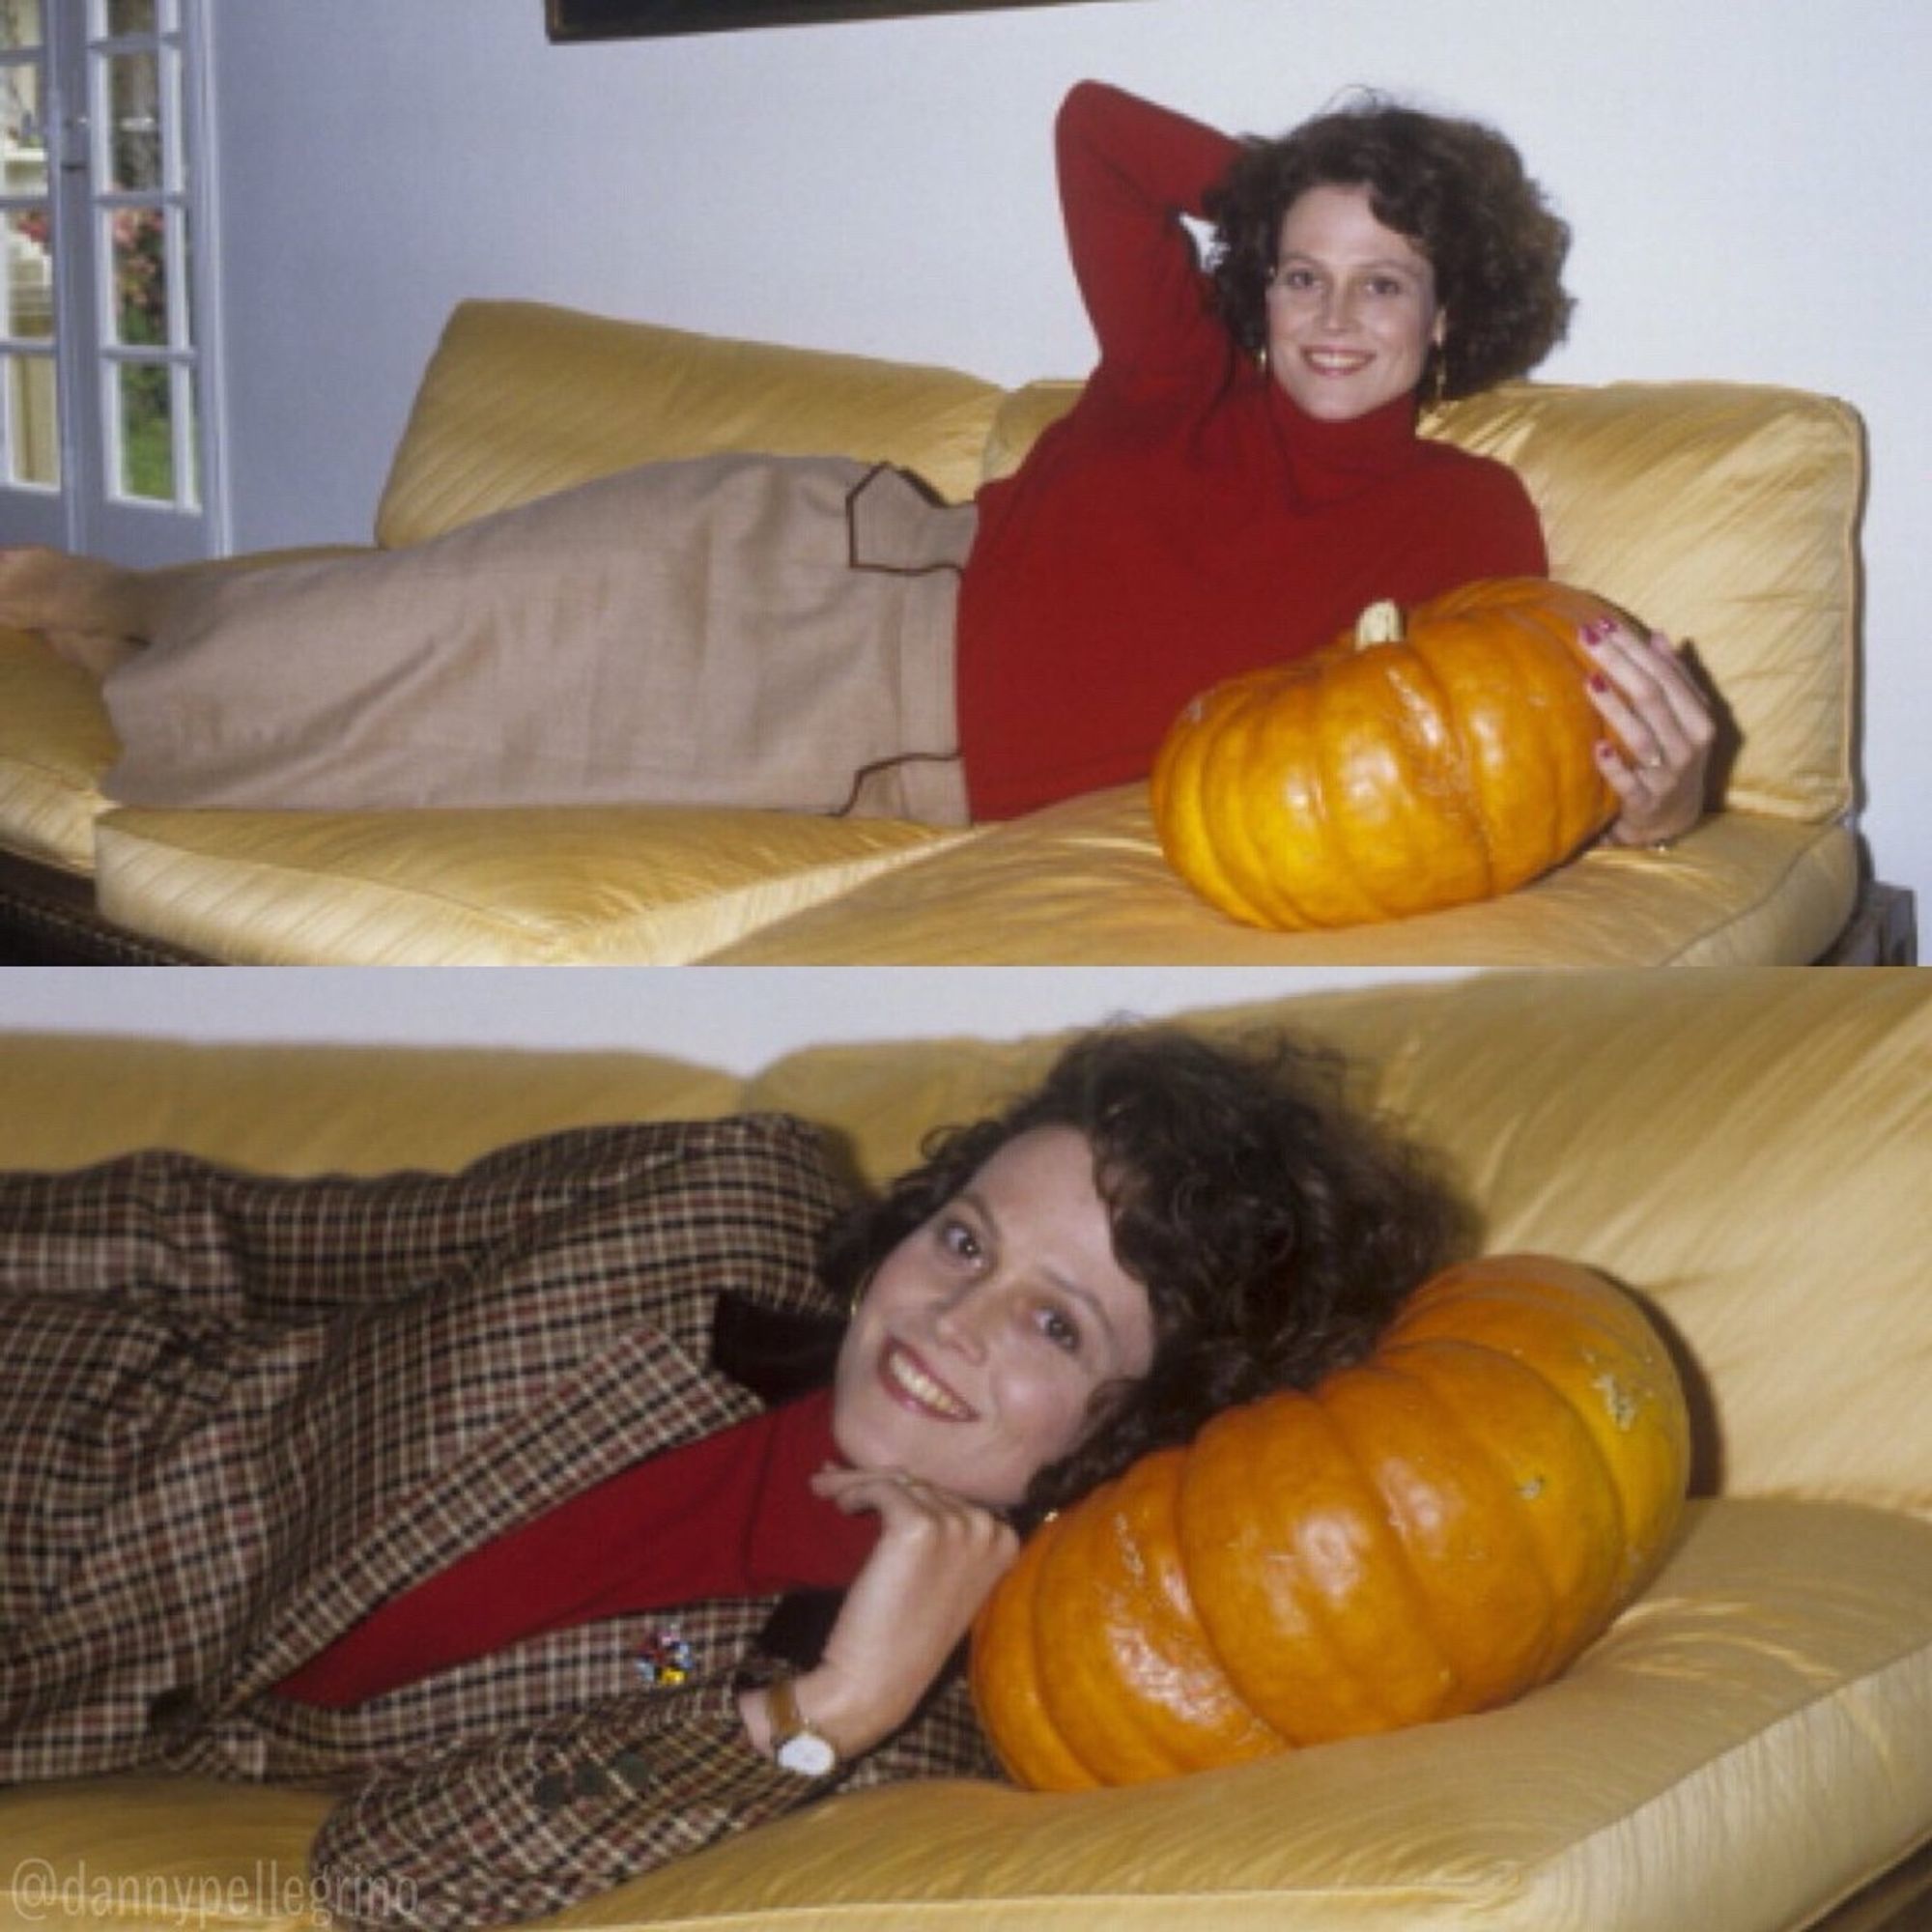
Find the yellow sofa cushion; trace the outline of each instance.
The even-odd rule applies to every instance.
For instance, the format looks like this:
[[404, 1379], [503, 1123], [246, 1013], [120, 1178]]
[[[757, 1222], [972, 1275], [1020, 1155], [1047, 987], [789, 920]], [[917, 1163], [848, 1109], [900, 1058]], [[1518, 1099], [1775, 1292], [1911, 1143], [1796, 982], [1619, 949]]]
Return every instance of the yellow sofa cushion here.
[[[1336, 1044], [1359, 1063], [1358, 1091], [1442, 1151], [1483, 1215], [1491, 1248], [1551, 1250], [1597, 1266], [1649, 1297], [1693, 1359], [1700, 1484], [1745, 1493], [1796, 1492], [1932, 1512], [1932, 1406], [1922, 1400], [1928, 1339], [1922, 1259], [1932, 1248], [1932, 977], [1918, 972], [1801, 973], [1757, 969], [1679, 974], [1485, 974], [1221, 1009], [1205, 975], [1195, 1023], [1212, 1028], [1290, 1027]], [[909, 1166], [931, 1126], [977, 1118], [1038, 1077], [1060, 1041], [1044, 1036], [1010, 1041], [930, 1039], [806, 1048], [783, 1056], [747, 1082], [626, 1057], [209, 1049], [120, 1040], [0, 1039], [11, 1105], [0, 1112], [0, 1165], [69, 1166], [139, 1145], [170, 1144], [279, 1171], [453, 1162], [518, 1135], [588, 1121], [748, 1107], [798, 1113], [841, 1135], [857, 1172], [877, 1183]]]
[[96, 825], [99, 901], [107, 917], [171, 945], [243, 964], [1120, 963], [1623, 965], [1801, 963], [1820, 953], [1847, 919], [1857, 891], [1857, 848], [1845, 828], [1733, 813], [1713, 820], [1667, 855], [1605, 849], [1502, 901], [1336, 933], [1278, 934], [1237, 925], [1202, 903], [1162, 861], [1140, 786], [1088, 795], [1008, 824], [947, 832], [895, 821], [668, 808], [363, 813], [110, 810]]
[[[1833, 398], [1775, 386], [1691, 382], [1572, 386], [1516, 383], [1450, 407], [1425, 425], [1429, 433], [1511, 465], [1529, 490], [1545, 525], [1553, 575], [1614, 599], [1694, 650], [1728, 716], [1735, 756], [1722, 776], [1730, 807], [1822, 822], [1850, 809], [1858, 578], [1857, 533], [1865, 470], [1862, 430], [1855, 411]], [[1016, 391], [1004, 404], [986, 443], [987, 474], [1009, 474], [1041, 431], [1078, 398], [1078, 384], [1043, 381]]]
[[1325, 932], [1272, 933], [1233, 922], [1194, 895], [1162, 858], [1143, 785], [1087, 794], [982, 830], [982, 836], [758, 930], [709, 956], [716, 964], [1107, 964], [1139, 962], [1303, 966], [1347, 964], [1641, 966], [1805, 963], [1821, 955], [1851, 915], [1860, 874], [1854, 838], [1842, 824], [1735, 810], [1714, 816], [1666, 853], [1601, 847], [1508, 896], [1407, 919]]
[[262, 1172], [294, 1176], [329, 1173], [370, 1175], [405, 1169], [454, 1171], [498, 1147], [543, 1132], [630, 1121], [713, 1119], [738, 1110], [742, 1082], [724, 1071], [661, 1055], [331, 1046], [324, 1051], [297, 1045], [213, 1045], [141, 1037], [0, 1035], [9, 1106], [0, 1110], [0, 1169], [66, 1170], [149, 1148], [168, 1148]]
[[1448, 411], [1440, 433], [1462, 445], [1508, 462], [1522, 476], [1544, 518], [1554, 574], [1610, 596], [1693, 648], [1728, 716], [1737, 751], [1725, 780], [1730, 807], [1821, 822], [1850, 809], [1858, 573], [1856, 535], [1863, 490], [1863, 443], [1858, 416], [1846, 404], [1794, 390], [1706, 383], [1615, 384], [1594, 388], [1511, 385]]
[[959, 1924], [963, 1896], [982, 1922], [1101, 1924], [1126, 1932], [1338, 1932], [1338, 1928], [1512, 1928], [1512, 1932], [1716, 1932], [1798, 1924], [1910, 1852], [1932, 1808], [1932, 1530], [1905, 1518], [1831, 1506], [1734, 1503], [1702, 1508], [1654, 1589], [1567, 1677], [1502, 1712], [1135, 1790], [1043, 1798], [984, 1787], [895, 1790], [787, 1821], [743, 1845], [625, 1889], [571, 1916], [576, 1924], [698, 1927], [810, 1897], [796, 1924], [896, 1932]]
[[93, 820], [106, 806], [98, 781], [117, 751], [116, 741], [99, 699], [97, 682], [88, 673], [54, 657], [37, 636], [0, 627], [0, 850], [83, 875], [93, 867]]
[[[99, 781], [120, 749], [94, 675], [55, 655], [39, 635], [0, 625], [0, 852], [83, 875], [94, 869], [94, 821], [109, 805]], [[310, 550], [270, 552], [221, 561], [219, 569], [245, 570], [278, 562], [353, 554], [352, 547], [317, 547]]]
[[965, 500], [978, 485], [983, 444], [1002, 392], [981, 380], [951, 370], [717, 337], [526, 302], [474, 300], [457, 306], [427, 369], [379, 505], [375, 534], [385, 548], [416, 543], [483, 515], [641, 463], [726, 451], [846, 456], [894, 464], [917, 474], [948, 500]]
[[[1291, 1026], [1331, 1042], [1361, 1063], [1361, 1094], [1443, 1152], [1483, 1217], [1488, 1247], [1555, 1252], [1598, 1267], [1647, 1296], [1690, 1352], [1700, 1487], [1825, 1496], [1932, 1513], [1932, 1408], [1923, 1392], [1932, 1327], [1923, 1280], [1932, 1229], [1932, 976], [1910, 970], [1835, 973], [1763, 969], [1688, 974], [1493, 974], [1230, 1009], [1198, 1016], [1214, 1030]], [[928, 1127], [976, 1118], [1037, 1078], [1060, 1042], [1048, 1037], [991, 1044], [942, 1040], [808, 1048], [780, 1059], [747, 1086], [747, 1105], [810, 1114], [848, 1136], [859, 1170], [877, 1182], [908, 1166]]]
[[683, 964], [944, 844], [976, 836], [886, 819], [842, 819], [752, 810], [608, 807], [366, 812], [290, 812], [112, 810], [96, 826], [98, 903], [106, 918], [174, 946], [237, 964], [392, 965]]
[[[1483, 1215], [1490, 1247], [1549, 1250], [1596, 1265], [1648, 1296], [1693, 1357], [1702, 1486], [1835, 1497], [1932, 1513], [1932, 1406], [1922, 1399], [1930, 1316], [1922, 1259], [1932, 1248], [1932, 976], [1913, 970], [1797, 973], [1769, 969], [1674, 974], [1476, 974], [1217, 1009], [1213, 975], [1203, 975], [1194, 1023], [1213, 1030], [1290, 1027], [1334, 1044], [1358, 1064], [1357, 1092], [1441, 1151]], [[278, 1171], [457, 1163], [502, 1140], [583, 1122], [748, 1108], [795, 1112], [840, 1135], [857, 1172], [876, 1184], [909, 1166], [931, 1126], [978, 1118], [1037, 1078], [1061, 1041], [1045, 1035], [1005, 1041], [931, 1038], [810, 1047], [783, 1055], [749, 1080], [632, 1056], [206, 1048], [145, 1041], [0, 1037], [10, 1106], [0, 1110], [0, 1166], [70, 1166], [140, 1145], [169, 1144]]]
[[[1051, 1797], [959, 1782], [900, 1786], [833, 1801], [589, 1901], [551, 1923], [683, 1932], [781, 1920], [801, 1932], [919, 1932], [924, 1927], [1103, 1925], [1125, 1932], [1464, 1932], [1476, 1925], [1501, 1932], [1751, 1932], [1803, 1924], [1909, 1854], [1932, 1819], [1932, 1524], [1843, 1505], [1740, 1501], [1694, 1506], [1686, 1535], [1652, 1589], [1563, 1679], [1498, 1712], [1129, 1790]], [[302, 1862], [325, 1795], [137, 1778], [0, 1791], [0, 1838], [27, 1855], [0, 1869], [0, 1929], [96, 1916], [159, 1922], [182, 1897], [220, 1901], [219, 1921], [238, 1932], [310, 1923]]]

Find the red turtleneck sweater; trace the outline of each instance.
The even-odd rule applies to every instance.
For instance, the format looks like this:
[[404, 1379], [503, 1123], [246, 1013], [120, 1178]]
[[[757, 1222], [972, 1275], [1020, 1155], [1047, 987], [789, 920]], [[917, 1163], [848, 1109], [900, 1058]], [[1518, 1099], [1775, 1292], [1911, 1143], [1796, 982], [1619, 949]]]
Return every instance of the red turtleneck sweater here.
[[1145, 777], [1166, 727], [1190, 697], [1226, 676], [1323, 644], [1379, 597], [1410, 603], [1479, 577], [1546, 574], [1541, 527], [1523, 486], [1507, 467], [1417, 438], [1407, 398], [1350, 423], [1325, 423], [1303, 414], [1269, 377], [1237, 356], [1212, 309], [1181, 214], [1195, 215], [1236, 151], [1228, 136], [1108, 87], [1084, 82], [1067, 97], [1058, 124], [1059, 169], [1072, 263], [1100, 345], [1100, 360], [1075, 411], [1045, 432], [1018, 473], [980, 492], [980, 528], [962, 582], [958, 626], [959, 729], [974, 817], [1006, 817], [1081, 791]]
[[810, 1475], [837, 1459], [830, 1390], [823, 1390], [706, 1437], [646, 1460], [481, 1547], [382, 1605], [274, 1687], [280, 1695], [327, 1708], [350, 1706], [554, 1629], [715, 1598], [771, 1594], [802, 1587], [844, 1587], [855, 1577], [878, 1539], [879, 1521], [871, 1515], [848, 1516], [809, 1490]]

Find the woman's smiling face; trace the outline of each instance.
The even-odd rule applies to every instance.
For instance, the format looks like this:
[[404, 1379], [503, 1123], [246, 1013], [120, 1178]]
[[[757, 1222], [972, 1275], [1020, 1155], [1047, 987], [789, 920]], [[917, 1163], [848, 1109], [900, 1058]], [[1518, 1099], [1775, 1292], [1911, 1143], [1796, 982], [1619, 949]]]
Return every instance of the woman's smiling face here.
[[1321, 185], [1301, 193], [1283, 217], [1267, 301], [1268, 364], [1278, 384], [1310, 415], [1332, 422], [1353, 419], [1418, 388], [1431, 346], [1441, 341], [1443, 322], [1431, 263], [1410, 241], [1377, 220], [1366, 186]]
[[834, 1431], [841, 1454], [857, 1467], [901, 1470], [981, 1504], [999, 1508], [1021, 1501], [1034, 1475], [1076, 1447], [1094, 1422], [1093, 1399], [1103, 1387], [1144, 1376], [1153, 1357], [1153, 1319], [1147, 1292], [1114, 1258], [1108, 1211], [1096, 1189], [1091, 1148], [1075, 1128], [1053, 1125], [1026, 1131], [996, 1151], [952, 1200], [893, 1249], [872, 1278], [841, 1348], [835, 1382]]

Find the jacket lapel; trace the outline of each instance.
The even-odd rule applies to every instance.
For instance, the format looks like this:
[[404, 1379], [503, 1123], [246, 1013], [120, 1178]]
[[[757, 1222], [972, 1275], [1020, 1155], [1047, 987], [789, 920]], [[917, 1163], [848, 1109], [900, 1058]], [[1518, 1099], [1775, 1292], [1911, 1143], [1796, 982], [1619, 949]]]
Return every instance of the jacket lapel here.
[[652, 1454], [729, 1426], [757, 1412], [761, 1405], [748, 1390], [698, 1363], [664, 1333], [645, 1328], [627, 1333], [528, 1407], [454, 1456], [421, 1488], [403, 1496], [353, 1545], [313, 1565], [234, 1668], [214, 1700], [223, 1710], [264, 1691], [390, 1596], [427, 1577], [481, 1545]]

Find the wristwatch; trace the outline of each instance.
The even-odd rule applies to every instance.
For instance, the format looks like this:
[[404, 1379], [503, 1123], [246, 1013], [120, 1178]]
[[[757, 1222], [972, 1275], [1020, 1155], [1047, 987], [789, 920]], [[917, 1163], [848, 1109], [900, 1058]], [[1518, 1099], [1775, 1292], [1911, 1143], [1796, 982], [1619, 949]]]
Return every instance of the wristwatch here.
[[792, 1672], [781, 1668], [768, 1686], [768, 1707], [775, 1761], [782, 1768], [800, 1776], [816, 1778], [830, 1776], [840, 1767], [837, 1747], [799, 1710]]

